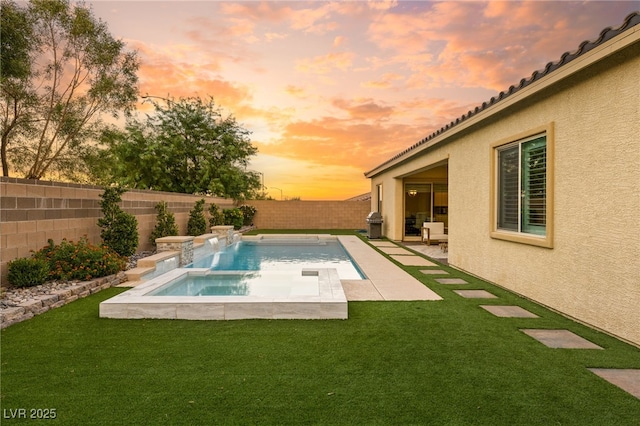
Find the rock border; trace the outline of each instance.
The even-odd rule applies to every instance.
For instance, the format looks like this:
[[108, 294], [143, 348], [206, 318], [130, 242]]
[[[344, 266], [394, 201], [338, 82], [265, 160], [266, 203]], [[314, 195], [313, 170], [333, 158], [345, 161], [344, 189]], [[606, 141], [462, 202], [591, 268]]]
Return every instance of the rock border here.
[[127, 278], [123, 271], [116, 274], [87, 281], [78, 282], [66, 288], [52, 291], [48, 294], [39, 295], [16, 306], [10, 307], [4, 307], [0, 309], [0, 329], [6, 328], [14, 324], [21, 322], [48, 311], [65, 305], [79, 299], [96, 293], [104, 289], [116, 286], [126, 281]]

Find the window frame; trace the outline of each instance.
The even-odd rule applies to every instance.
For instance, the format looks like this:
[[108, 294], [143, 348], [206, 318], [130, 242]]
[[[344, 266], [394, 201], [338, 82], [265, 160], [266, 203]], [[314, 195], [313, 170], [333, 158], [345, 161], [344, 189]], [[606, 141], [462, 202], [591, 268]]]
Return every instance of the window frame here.
[[[491, 219], [490, 234], [491, 238], [548, 248], [553, 248], [554, 220], [553, 216], [554, 194], [553, 172], [554, 168], [554, 123], [552, 122], [546, 125], [534, 128], [499, 141], [491, 145]], [[545, 198], [546, 205], [545, 212], [546, 217], [545, 226], [545, 235], [540, 235], [523, 231], [520, 225], [517, 230], [510, 230], [498, 228], [498, 221], [500, 208], [498, 195], [499, 187], [499, 155], [501, 151], [512, 146], [517, 146], [521, 148], [522, 144], [542, 136], [546, 137], [546, 168], [545, 175], [546, 179]], [[518, 174], [522, 174], [522, 166], [519, 158]], [[521, 215], [521, 205], [519, 205], [518, 215]]]

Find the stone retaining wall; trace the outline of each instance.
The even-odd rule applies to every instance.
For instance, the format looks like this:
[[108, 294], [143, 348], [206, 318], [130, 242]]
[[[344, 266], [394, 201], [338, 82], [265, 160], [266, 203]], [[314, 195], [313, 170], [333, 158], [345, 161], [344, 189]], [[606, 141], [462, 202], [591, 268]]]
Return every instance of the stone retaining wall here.
[[116, 286], [126, 281], [126, 275], [122, 272], [117, 274], [88, 281], [80, 282], [60, 290], [54, 290], [49, 294], [39, 295], [14, 307], [9, 307], [0, 309], [0, 328], [2, 329], [14, 324], [31, 318], [52, 309], [60, 307], [77, 300], [111, 287]]

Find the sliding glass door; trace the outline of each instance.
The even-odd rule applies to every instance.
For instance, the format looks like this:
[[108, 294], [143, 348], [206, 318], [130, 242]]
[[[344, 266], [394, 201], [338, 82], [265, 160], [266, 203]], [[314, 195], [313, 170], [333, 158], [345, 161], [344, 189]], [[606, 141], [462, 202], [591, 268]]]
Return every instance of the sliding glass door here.
[[421, 228], [424, 222], [444, 222], [446, 228], [448, 225], [448, 188], [447, 184], [431, 183], [413, 183], [407, 182], [404, 186], [404, 238], [409, 240], [414, 239], [419, 239], [421, 234]]
[[432, 185], [421, 183], [405, 183], [405, 193], [404, 236], [409, 237], [413, 236], [420, 237], [420, 229], [423, 223], [431, 221], [432, 203]]

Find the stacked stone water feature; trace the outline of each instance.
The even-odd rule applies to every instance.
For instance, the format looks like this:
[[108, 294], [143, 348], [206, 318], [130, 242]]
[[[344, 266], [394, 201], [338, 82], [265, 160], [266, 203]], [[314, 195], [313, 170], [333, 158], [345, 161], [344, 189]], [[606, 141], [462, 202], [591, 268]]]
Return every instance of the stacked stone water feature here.
[[157, 254], [139, 259], [136, 268], [110, 276], [82, 282], [47, 283], [38, 287], [16, 290], [16, 296], [11, 290], [7, 290], [0, 301], [0, 328], [5, 328], [15, 323], [31, 318], [48, 310], [56, 308], [104, 289], [115, 286], [122, 286], [131, 287], [176, 268], [185, 266], [194, 261], [238, 240], [240, 235], [234, 231], [233, 226], [214, 226], [211, 233], [195, 237], [191, 236], [174, 236], [157, 239]]
[[235, 232], [233, 226], [214, 226], [211, 233], [198, 236], [169, 236], [156, 239], [157, 253], [153, 255], [139, 260], [137, 267], [126, 272], [128, 280], [123, 286], [135, 286], [144, 281], [166, 272], [177, 267], [183, 267], [208, 254], [219, 250], [219, 248], [231, 244], [239, 239], [239, 234]]

